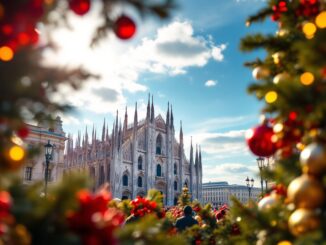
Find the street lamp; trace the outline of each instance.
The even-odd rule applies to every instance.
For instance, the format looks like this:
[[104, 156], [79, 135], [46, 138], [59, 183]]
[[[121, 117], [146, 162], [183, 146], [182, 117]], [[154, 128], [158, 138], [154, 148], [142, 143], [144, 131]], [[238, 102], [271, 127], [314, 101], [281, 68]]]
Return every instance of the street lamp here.
[[264, 165], [264, 159], [263, 157], [259, 157], [255, 160], [257, 160], [257, 162], [260, 174], [261, 190], [262, 195], [263, 193], [263, 181], [262, 172]]
[[249, 177], [247, 177], [246, 180], [245, 179], [248, 188], [249, 196], [249, 200], [251, 197], [251, 190], [253, 187], [254, 183], [254, 179], [252, 177], [250, 181]]
[[53, 146], [54, 145], [50, 144], [50, 140], [48, 140], [48, 143], [44, 145], [45, 149], [45, 157], [46, 161], [45, 174], [45, 186], [44, 193], [46, 197], [47, 194], [47, 186], [48, 180], [49, 164], [52, 157], [53, 150]]

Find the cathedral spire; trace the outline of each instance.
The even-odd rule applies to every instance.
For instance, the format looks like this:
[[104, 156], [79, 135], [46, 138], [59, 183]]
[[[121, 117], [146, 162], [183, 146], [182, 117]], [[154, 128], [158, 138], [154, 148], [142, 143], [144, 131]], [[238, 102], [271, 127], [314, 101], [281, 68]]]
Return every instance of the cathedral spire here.
[[168, 107], [166, 117], [166, 126], [168, 129], [169, 125], [170, 117], [169, 105], [169, 101], [168, 103]]
[[199, 169], [201, 175], [202, 173], [202, 160], [201, 151], [201, 147], [199, 144], [199, 161], [198, 159], [199, 163]]
[[109, 127], [107, 122], [106, 129], [106, 134], [105, 138], [106, 142], [109, 142]]
[[171, 119], [170, 128], [173, 129], [174, 127], [174, 121], [173, 114], [172, 103], [171, 105]]
[[105, 125], [105, 117], [104, 120], [102, 130], [102, 142], [104, 142], [105, 138], [105, 132], [106, 134]]
[[88, 137], [87, 126], [86, 124], [85, 131], [85, 145], [87, 149], [88, 143]]
[[154, 106], [153, 96], [152, 94], [152, 98], [151, 111], [151, 122], [153, 123], [155, 119]]
[[150, 94], [148, 94], [148, 101], [147, 108], [146, 121], [149, 121], [150, 119]]
[[190, 162], [191, 166], [192, 166], [194, 162], [193, 161], [193, 148], [192, 141], [192, 137], [191, 135], [191, 139], [190, 152], [190, 160], [189, 158]]
[[182, 121], [180, 121], [180, 129], [179, 138], [180, 144], [183, 144], [183, 134], [182, 125]]
[[125, 109], [125, 113], [124, 122], [123, 129], [124, 135], [126, 133], [128, 124], [128, 118], [127, 105]]
[[199, 165], [198, 160], [198, 146], [196, 143], [196, 150], [195, 157], [195, 161], [196, 175], [198, 174], [198, 163]]
[[135, 104], [134, 120], [134, 127], [137, 127], [138, 121], [137, 105], [137, 101]]

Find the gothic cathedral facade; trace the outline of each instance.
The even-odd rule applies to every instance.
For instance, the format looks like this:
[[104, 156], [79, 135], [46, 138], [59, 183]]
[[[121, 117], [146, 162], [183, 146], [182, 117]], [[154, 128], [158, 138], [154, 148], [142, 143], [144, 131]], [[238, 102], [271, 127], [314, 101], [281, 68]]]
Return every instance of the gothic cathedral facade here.
[[179, 143], [175, 137], [175, 133], [172, 106], [167, 108], [166, 120], [164, 120], [160, 114], [155, 117], [153, 98], [151, 105], [148, 100], [146, 119], [138, 120], [137, 105], [136, 103], [133, 122], [128, 125], [128, 116], [127, 109], [124, 118], [123, 126], [119, 123], [118, 112], [110, 135], [107, 125], [103, 124], [102, 135], [101, 140], [97, 139], [96, 132], [93, 127], [92, 139], [89, 144], [87, 129], [83, 137], [79, 133], [74, 145], [70, 135], [68, 136], [66, 152], [64, 160], [65, 171], [78, 170], [87, 170], [94, 183], [94, 190], [105, 183], [109, 183], [109, 186], [114, 197], [123, 199], [127, 198], [132, 199], [139, 195], [146, 196], [147, 191], [151, 189], [157, 189], [164, 195], [164, 204], [170, 206], [176, 204], [179, 195], [182, 191], [183, 186], [186, 185], [193, 199], [202, 200], [202, 164], [201, 151], [196, 145], [195, 158], [192, 143], [191, 143], [189, 160], [185, 157], [182, 126], [180, 124]]

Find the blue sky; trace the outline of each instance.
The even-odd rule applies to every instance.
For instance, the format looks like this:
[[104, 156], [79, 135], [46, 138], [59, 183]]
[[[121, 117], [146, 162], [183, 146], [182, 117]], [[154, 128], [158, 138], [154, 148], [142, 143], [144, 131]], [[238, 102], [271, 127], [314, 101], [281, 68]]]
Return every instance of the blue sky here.
[[148, 93], [153, 94], [157, 113], [164, 113], [164, 119], [168, 101], [172, 103], [175, 119], [176, 137], [179, 132], [179, 121], [183, 121], [187, 157], [191, 135], [194, 143], [201, 144], [203, 155], [204, 181], [227, 181], [233, 184], [243, 184], [247, 175], [253, 177], [257, 175], [255, 156], [249, 153], [244, 141], [244, 131], [258, 123], [260, 105], [253, 96], [247, 95], [246, 88], [252, 80], [251, 71], [243, 66], [244, 62], [263, 55], [263, 51], [249, 54], [239, 52], [240, 38], [250, 32], [275, 32], [275, 24], [271, 23], [254, 25], [249, 28], [245, 27], [245, 19], [265, 4], [265, 1], [253, 0], [178, 0], [179, 8], [173, 12], [173, 16], [170, 20], [162, 22], [150, 18], [142, 20], [130, 10], [123, 10], [137, 21], [138, 31], [134, 39], [126, 42], [119, 40], [112, 34], [93, 50], [88, 45], [96, 18], [97, 7], [93, 6], [92, 12], [82, 18], [71, 15], [71, 20], [75, 27], [74, 31], [62, 30], [57, 31], [54, 36], [61, 47], [59, 53], [46, 53], [49, 63], [58, 62], [63, 65], [82, 65], [103, 77], [98, 81], [91, 81], [85, 84], [82, 90], [77, 93], [66, 87], [61, 88], [63, 96], [57, 95], [52, 100], [66, 101], [76, 107], [75, 112], [68, 115], [62, 115], [64, 122], [64, 130], [76, 135], [78, 130], [84, 131], [86, 124], [90, 129], [94, 123], [100, 134], [104, 117], [111, 127], [117, 108], [124, 115], [124, 107], [128, 106], [129, 118], [133, 118], [134, 104], [138, 101], [140, 118], [144, 116]]

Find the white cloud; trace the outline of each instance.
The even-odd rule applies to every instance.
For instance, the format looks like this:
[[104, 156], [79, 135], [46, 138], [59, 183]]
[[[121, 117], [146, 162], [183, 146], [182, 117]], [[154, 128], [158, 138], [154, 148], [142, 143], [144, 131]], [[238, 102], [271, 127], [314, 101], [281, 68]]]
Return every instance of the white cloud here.
[[64, 66], [81, 66], [85, 67], [92, 72], [101, 76], [100, 80], [88, 83], [79, 91], [73, 91], [66, 87], [62, 86], [60, 90], [63, 95], [53, 95], [54, 101], [67, 102], [79, 108], [97, 113], [115, 113], [116, 108], [122, 107], [127, 101], [124, 94], [125, 91], [132, 93], [141, 92], [145, 92], [148, 88], [139, 81], [140, 74], [148, 72], [174, 76], [187, 73], [187, 68], [192, 67], [201, 67], [207, 64], [210, 60], [223, 61], [223, 56], [222, 52], [227, 45], [215, 45], [211, 37], [205, 37], [196, 35], [191, 23], [187, 21], [175, 21], [158, 29], [152, 38], [146, 37], [129, 42], [122, 42], [116, 39], [113, 34], [103, 41], [94, 49], [89, 48], [90, 38], [93, 33], [93, 28], [96, 21], [96, 12], [94, 9], [90, 14], [82, 18], [77, 19], [72, 14], [71, 18], [73, 22], [74, 31], [64, 29], [56, 30], [53, 34], [54, 39], [59, 45], [59, 51], [54, 53], [50, 51], [44, 53], [48, 64], [61, 64]]
[[221, 45], [213, 47], [212, 50], [212, 57], [217, 61], [222, 61], [224, 58], [224, 54], [223, 56], [222, 51], [226, 49], [226, 44], [221, 44]]
[[224, 181], [228, 180], [229, 184], [234, 184], [245, 185], [245, 178], [248, 176], [255, 179], [255, 184], [256, 188], [259, 185], [257, 175], [258, 177], [258, 170], [254, 162], [249, 163], [233, 162], [226, 162], [226, 163], [215, 165], [207, 165], [203, 167], [203, 182]]
[[208, 87], [216, 86], [217, 82], [216, 80], [208, 80], [205, 82], [205, 86]]
[[[194, 34], [194, 30], [190, 22], [186, 21], [175, 21], [170, 24], [159, 29], [158, 30], [155, 39], [144, 38], [141, 44], [130, 51], [129, 56], [136, 57], [139, 62], [138, 65], [141, 69], [145, 68], [152, 72], [161, 73], [167, 72], [171, 75], [186, 74], [186, 68], [193, 66], [201, 67], [207, 64], [211, 58], [221, 62], [223, 59], [222, 51], [227, 47], [223, 44], [216, 46], [209, 37], [205, 38], [201, 36], [197, 36]], [[219, 59], [215, 57], [218, 52], [220, 56]]]

